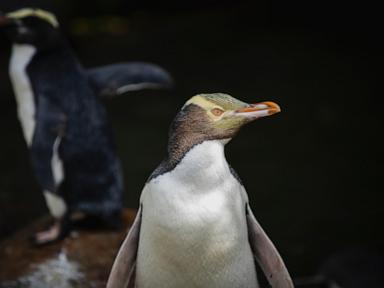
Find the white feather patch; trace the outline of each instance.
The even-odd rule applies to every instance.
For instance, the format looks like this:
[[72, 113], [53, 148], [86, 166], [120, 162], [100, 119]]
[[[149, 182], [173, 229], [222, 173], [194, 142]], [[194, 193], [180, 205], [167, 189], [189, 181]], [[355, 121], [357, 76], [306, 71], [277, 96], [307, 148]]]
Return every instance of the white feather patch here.
[[162, 87], [164, 85], [153, 83], [148, 82], [144, 82], [142, 83], [130, 84], [119, 87], [116, 91], [116, 94], [120, 95], [121, 94], [132, 91], [136, 91], [144, 89], [157, 89]]
[[28, 76], [26, 72], [27, 67], [36, 52], [36, 48], [30, 45], [24, 45], [14, 44], [12, 48], [12, 53], [9, 68], [10, 77], [13, 87], [18, 108], [18, 117], [21, 124], [24, 136], [28, 146], [31, 146], [36, 124], [35, 116], [36, 110], [34, 97], [32, 87]]
[[[56, 188], [61, 184], [64, 179], [64, 174], [63, 163], [59, 156], [58, 149], [61, 142], [61, 137], [57, 137], [53, 145], [53, 152], [51, 162], [51, 168]], [[44, 191], [46, 202], [52, 216], [56, 218], [60, 218], [66, 213], [67, 209], [66, 203], [63, 198], [56, 194], [52, 193], [48, 191]]]
[[49, 191], [44, 191], [45, 200], [49, 210], [52, 216], [58, 219], [62, 218], [66, 211], [67, 210], [65, 201], [59, 196]]
[[57, 137], [54, 143], [53, 148], [53, 153], [52, 157], [51, 162], [52, 171], [56, 187], [60, 185], [64, 179], [64, 174], [63, 163], [60, 158], [59, 156], [58, 149], [61, 142], [61, 137]]

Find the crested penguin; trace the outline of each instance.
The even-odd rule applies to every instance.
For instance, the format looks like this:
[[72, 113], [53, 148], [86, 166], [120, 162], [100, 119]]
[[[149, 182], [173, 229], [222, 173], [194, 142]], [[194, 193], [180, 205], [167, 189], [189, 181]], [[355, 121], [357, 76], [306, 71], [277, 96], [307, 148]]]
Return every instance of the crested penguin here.
[[123, 187], [122, 174], [106, 112], [100, 98], [112, 96], [139, 89], [169, 87], [172, 83], [172, 79], [166, 71], [155, 65], [147, 63], [121, 63], [88, 70], [82, 67], [65, 39], [60, 33], [58, 20], [52, 13], [40, 9], [24, 8], [16, 11], [0, 15], [0, 25], [13, 44], [9, 67], [9, 71], [18, 109], [18, 114], [25, 140], [30, 151], [34, 173], [43, 191], [48, 209], [54, 220], [54, 224], [49, 229], [36, 234], [33, 238], [36, 244], [46, 244], [66, 237], [76, 218], [96, 219], [96, 223], [114, 227], [119, 225], [121, 208]]
[[248, 104], [225, 94], [202, 94], [192, 97], [182, 108], [170, 126], [167, 156], [149, 178], [142, 191], [139, 210], [135, 220], [115, 259], [106, 288], [138, 287], [136, 288], [161, 287], [253, 288], [259, 287], [256, 272], [255, 258], [273, 288], [293, 288], [292, 281], [284, 263], [278, 252], [255, 218], [249, 204], [247, 193], [238, 176], [227, 162], [224, 153], [224, 147], [236, 134], [243, 125], [257, 119], [280, 112], [279, 106], [272, 102], [263, 102], [255, 104]]

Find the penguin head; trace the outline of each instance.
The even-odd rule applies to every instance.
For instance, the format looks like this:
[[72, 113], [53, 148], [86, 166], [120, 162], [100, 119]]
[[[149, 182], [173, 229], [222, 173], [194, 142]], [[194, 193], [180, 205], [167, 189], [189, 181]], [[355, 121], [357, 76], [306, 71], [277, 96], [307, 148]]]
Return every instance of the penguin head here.
[[170, 135], [176, 134], [179, 139], [183, 138], [192, 139], [187, 141], [196, 141], [228, 139], [233, 138], [243, 125], [260, 118], [280, 112], [280, 108], [275, 102], [262, 102], [254, 104], [249, 104], [241, 101], [227, 94], [217, 93], [212, 94], [200, 94], [193, 97], [187, 101], [172, 123]]
[[59, 24], [55, 16], [51, 13], [40, 9], [30, 8], [24, 8], [6, 14], [0, 15], [0, 25], [13, 43], [20, 44], [27, 44], [32, 45], [37, 48], [43, 48], [55, 45], [60, 36], [58, 29]]

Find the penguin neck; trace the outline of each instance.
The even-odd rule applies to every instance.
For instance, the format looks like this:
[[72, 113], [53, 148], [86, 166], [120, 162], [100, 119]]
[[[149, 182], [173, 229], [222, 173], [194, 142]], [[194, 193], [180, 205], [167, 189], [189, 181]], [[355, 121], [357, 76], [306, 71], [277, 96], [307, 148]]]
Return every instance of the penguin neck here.
[[35, 117], [36, 111], [35, 99], [31, 83], [27, 73], [27, 68], [36, 53], [36, 49], [33, 45], [19, 44], [14, 44], [12, 48], [12, 53], [9, 68], [10, 79], [13, 87], [17, 105], [18, 117], [21, 124], [25, 140], [29, 146], [31, 145], [36, 123]]
[[204, 135], [198, 133], [194, 133], [188, 132], [190, 133], [173, 133], [169, 140], [166, 161], [168, 161], [170, 165], [175, 166], [182, 160], [187, 153], [197, 145], [201, 144], [201, 143], [209, 141]]
[[211, 140], [198, 137], [191, 141], [192, 137], [183, 138], [190, 141], [180, 142], [181, 141], [172, 142], [172, 137], [170, 140], [167, 157], [162, 162], [148, 178], [147, 183], [160, 176], [176, 169], [184, 161], [187, 156], [189, 158], [191, 154], [197, 156], [192, 157], [192, 161], [186, 160], [189, 164], [189, 173], [193, 173], [198, 170], [202, 172], [202, 168], [209, 166], [215, 162], [226, 163], [224, 149], [225, 144], [231, 140], [229, 139], [213, 139]]
[[225, 157], [224, 147], [228, 139], [223, 140], [207, 140], [195, 145], [190, 149], [186, 153], [176, 166], [173, 171], [180, 181], [186, 182], [199, 183], [205, 179], [209, 179], [209, 182], [214, 182], [218, 180], [217, 178], [221, 178], [228, 170], [228, 164]]

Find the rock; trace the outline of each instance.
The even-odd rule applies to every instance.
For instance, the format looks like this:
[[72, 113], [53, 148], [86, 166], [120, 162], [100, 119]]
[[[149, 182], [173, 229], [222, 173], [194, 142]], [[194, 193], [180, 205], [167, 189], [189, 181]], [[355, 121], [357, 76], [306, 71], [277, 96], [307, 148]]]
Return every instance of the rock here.
[[128, 230], [134, 219], [136, 211], [127, 209], [123, 213], [123, 228], [118, 231], [104, 231], [100, 230], [94, 231], [76, 231], [69, 237], [63, 241], [52, 245], [36, 248], [31, 246], [28, 239], [33, 233], [39, 230], [46, 225], [49, 217], [45, 217], [34, 222], [11, 237], [1, 242], [0, 243], [0, 288], [24, 287], [33, 288], [75, 288], [79, 287], [84, 288], [91, 288], [105, 287], [108, 276], [116, 254], [120, 246], [126, 235]]

